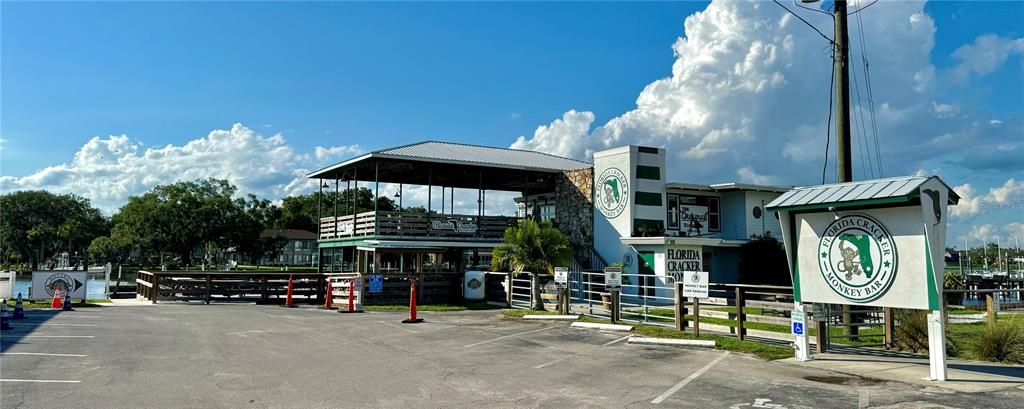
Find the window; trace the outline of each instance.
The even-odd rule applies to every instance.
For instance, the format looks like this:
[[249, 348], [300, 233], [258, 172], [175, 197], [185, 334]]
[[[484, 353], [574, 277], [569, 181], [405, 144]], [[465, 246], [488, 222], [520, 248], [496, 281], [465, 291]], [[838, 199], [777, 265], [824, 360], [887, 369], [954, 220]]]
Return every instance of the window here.
[[555, 204], [544, 204], [540, 206], [540, 218], [541, 222], [555, 220]]
[[679, 197], [676, 195], [668, 195], [667, 219], [668, 229], [673, 230], [679, 230], [679, 218], [678, 211]]
[[721, 232], [720, 215], [720, 199], [712, 197], [713, 198], [708, 198], [708, 231], [717, 232]]

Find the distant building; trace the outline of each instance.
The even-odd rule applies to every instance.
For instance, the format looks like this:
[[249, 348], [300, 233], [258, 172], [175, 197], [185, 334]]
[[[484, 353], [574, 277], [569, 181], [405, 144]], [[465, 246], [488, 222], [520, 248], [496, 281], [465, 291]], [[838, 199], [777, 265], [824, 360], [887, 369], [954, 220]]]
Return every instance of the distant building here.
[[260, 261], [259, 265], [312, 265], [316, 262], [317, 250], [317, 235], [310, 231], [295, 229], [266, 229], [260, 234], [260, 238], [270, 238], [279, 237], [286, 240], [282, 246], [280, 252], [272, 259], [268, 256], [264, 256]]

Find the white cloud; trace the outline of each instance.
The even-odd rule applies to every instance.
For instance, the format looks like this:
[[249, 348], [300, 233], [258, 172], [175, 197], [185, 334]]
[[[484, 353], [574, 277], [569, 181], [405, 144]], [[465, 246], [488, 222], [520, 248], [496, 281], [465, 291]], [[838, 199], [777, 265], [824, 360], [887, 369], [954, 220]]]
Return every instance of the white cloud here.
[[932, 102], [933, 110], [938, 118], [947, 118], [955, 116], [959, 114], [960, 110], [958, 106], [950, 104]]
[[1021, 239], [1024, 240], [1024, 223], [1018, 222], [1014, 222], [1008, 224], [1003, 227], [1003, 231], [1007, 232], [1007, 243], [1016, 238], [1015, 244], [1019, 243]]
[[282, 135], [264, 136], [240, 124], [236, 124], [228, 130], [214, 130], [207, 135], [190, 141], [180, 146], [172, 145], [145, 148], [142, 143], [125, 135], [92, 138], [76, 152], [71, 162], [47, 167], [25, 177], [0, 176], [0, 191], [5, 192], [17, 190], [40, 189], [63, 193], [75, 193], [91, 199], [95, 205], [110, 214], [124, 203], [129, 196], [142, 194], [156, 185], [209, 177], [226, 179], [238, 186], [241, 193], [254, 193], [265, 198], [276, 199], [287, 195], [310, 192], [316, 185], [305, 178], [306, 173], [338, 155], [359, 153], [358, 146], [332, 147], [317, 147], [315, 155], [297, 152]]
[[997, 235], [997, 227], [992, 224], [974, 225], [968, 233], [959, 237], [957, 241], [961, 242], [968, 241], [968, 247], [974, 247], [979, 242], [989, 242], [990, 240], [994, 242]]
[[351, 145], [347, 146], [343, 146], [325, 147], [317, 146], [314, 153], [317, 160], [320, 161], [326, 161], [340, 159], [361, 154], [362, 150], [359, 145]]
[[527, 140], [525, 136], [520, 136], [511, 146], [512, 148], [538, 151], [566, 157], [583, 157], [591, 154], [585, 150], [585, 138], [594, 119], [594, 114], [590, 112], [578, 112], [574, 109], [563, 114], [562, 119], [557, 119], [547, 126], [539, 126], [534, 133], [533, 137]]
[[992, 34], [987, 34], [976, 38], [974, 42], [960, 47], [954, 51], [953, 57], [960, 62], [951, 70], [955, 79], [962, 81], [972, 76], [982, 76], [992, 73], [1005, 62], [1010, 55], [1024, 53], [1024, 38], [1011, 39]]
[[964, 218], [976, 215], [985, 210], [1018, 209], [1024, 208], [1024, 181], [1020, 181], [1010, 178], [1002, 185], [991, 188], [986, 194], [978, 195], [971, 184], [964, 184], [953, 188], [961, 198], [959, 204], [950, 208], [950, 213], [954, 216]]

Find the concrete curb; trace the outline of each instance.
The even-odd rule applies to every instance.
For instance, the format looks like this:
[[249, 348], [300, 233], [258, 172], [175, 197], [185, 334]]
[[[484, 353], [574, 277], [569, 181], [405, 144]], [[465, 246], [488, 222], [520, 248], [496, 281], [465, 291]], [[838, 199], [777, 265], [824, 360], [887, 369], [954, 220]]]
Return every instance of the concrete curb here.
[[716, 348], [716, 342], [712, 340], [697, 340], [675, 339], [644, 337], [633, 336], [629, 338], [628, 343], [631, 344], [654, 345], [677, 346], [708, 348]]
[[609, 330], [612, 331], [631, 331], [634, 327], [630, 325], [606, 324], [601, 323], [579, 322], [575, 322], [570, 325], [571, 327], [591, 329]]
[[526, 315], [521, 318], [527, 320], [561, 320], [574, 321], [576, 320], [581, 316], [577, 315]]

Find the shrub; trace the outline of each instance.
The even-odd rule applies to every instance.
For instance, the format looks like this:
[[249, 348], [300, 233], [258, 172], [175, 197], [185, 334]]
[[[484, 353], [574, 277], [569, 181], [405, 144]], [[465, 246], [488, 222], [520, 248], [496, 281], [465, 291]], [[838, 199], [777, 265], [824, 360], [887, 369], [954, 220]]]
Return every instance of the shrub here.
[[[896, 310], [893, 341], [897, 349], [919, 353], [927, 352], [929, 347], [927, 316], [929, 312], [921, 310]], [[949, 325], [946, 325], [946, 349], [947, 355], [954, 356], [959, 352], [959, 347], [950, 336], [949, 331]]]
[[1024, 363], [1024, 325], [1014, 322], [1004, 322], [993, 325], [988, 325], [983, 333], [981, 333], [973, 344], [973, 352], [979, 358], [991, 361], [1001, 362]]

